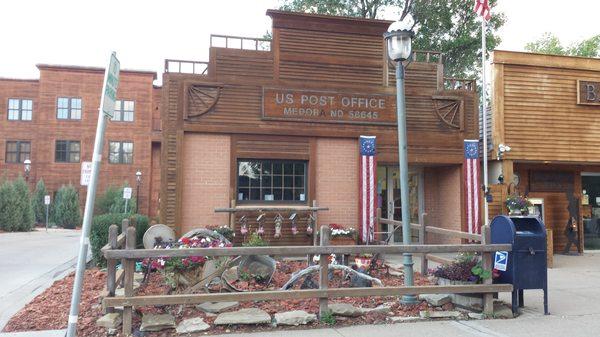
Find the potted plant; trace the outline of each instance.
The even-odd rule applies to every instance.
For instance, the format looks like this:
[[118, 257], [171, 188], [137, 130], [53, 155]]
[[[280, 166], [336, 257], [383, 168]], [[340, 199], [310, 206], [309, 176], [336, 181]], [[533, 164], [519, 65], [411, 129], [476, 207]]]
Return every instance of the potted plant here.
[[[438, 285], [468, 285], [480, 283], [484, 280], [492, 277], [492, 271], [483, 269], [481, 262], [478, 256], [471, 254], [461, 254], [456, 260], [448, 264], [441, 265], [433, 271], [433, 275], [437, 278]], [[482, 309], [483, 303], [483, 294], [450, 294], [452, 301], [456, 306], [477, 310]]]
[[527, 197], [518, 195], [512, 195], [507, 198], [505, 203], [510, 215], [528, 215], [528, 208], [532, 206], [531, 202], [529, 201]]
[[331, 224], [329, 225], [331, 232], [330, 236], [332, 245], [356, 245], [356, 238], [357, 234], [356, 229], [351, 227], [347, 227], [337, 224]]

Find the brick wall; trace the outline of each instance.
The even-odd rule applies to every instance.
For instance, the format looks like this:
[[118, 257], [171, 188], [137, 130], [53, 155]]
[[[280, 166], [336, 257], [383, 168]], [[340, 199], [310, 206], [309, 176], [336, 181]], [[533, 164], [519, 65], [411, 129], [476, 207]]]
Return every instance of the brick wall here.
[[[461, 185], [462, 167], [457, 165], [455, 166], [449, 166], [425, 168], [424, 174], [425, 211], [428, 215], [428, 225], [455, 230], [461, 230], [462, 226], [461, 213]], [[428, 234], [427, 243], [460, 243], [460, 239], [451, 239], [446, 236], [441, 236], [432, 234]]]
[[318, 219], [320, 224], [327, 224], [336, 223], [348, 226], [358, 227], [358, 200], [359, 184], [358, 180], [359, 162], [359, 156], [358, 143], [356, 139], [332, 139], [320, 138], [317, 140], [316, 163], [316, 199], [319, 205], [325, 207], [329, 207], [329, 211], [320, 212]]
[[226, 135], [188, 133], [184, 135], [183, 155], [184, 161], [183, 166], [182, 217], [182, 223], [180, 227], [183, 234], [191, 229], [208, 225], [223, 225], [228, 224], [228, 213], [215, 213], [214, 209], [218, 207], [225, 207], [229, 205], [228, 197], [230, 193], [230, 137]]

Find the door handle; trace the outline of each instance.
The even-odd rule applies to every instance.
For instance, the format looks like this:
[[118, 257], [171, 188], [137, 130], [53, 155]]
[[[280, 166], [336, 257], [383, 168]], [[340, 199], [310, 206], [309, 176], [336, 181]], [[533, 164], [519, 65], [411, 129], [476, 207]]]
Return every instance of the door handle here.
[[529, 247], [530, 256], [531, 255], [535, 255], [536, 254], [532, 247]]

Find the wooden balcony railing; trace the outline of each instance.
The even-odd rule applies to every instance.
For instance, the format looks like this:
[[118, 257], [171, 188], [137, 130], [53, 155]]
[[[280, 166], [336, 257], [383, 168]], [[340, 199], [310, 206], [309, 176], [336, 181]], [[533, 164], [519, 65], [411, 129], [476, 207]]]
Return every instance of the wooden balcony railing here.
[[257, 38], [234, 36], [220, 35], [216, 35], [212, 34], [210, 38], [210, 46], [215, 47], [232, 48], [246, 50], [269, 51], [271, 50], [271, 40], [264, 38]]
[[413, 53], [413, 62], [418, 62], [437, 63], [442, 64], [443, 60], [443, 53], [435, 51], [418, 50], [414, 50]]
[[476, 81], [473, 79], [446, 78], [444, 78], [444, 79], [444, 89], [449, 90], [457, 90], [476, 91]]
[[204, 61], [191, 61], [185, 60], [165, 59], [165, 63], [164, 70], [165, 73], [180, 73], [191, 74], [206, 75], [208, 72], [208, 67], [209, 63]]

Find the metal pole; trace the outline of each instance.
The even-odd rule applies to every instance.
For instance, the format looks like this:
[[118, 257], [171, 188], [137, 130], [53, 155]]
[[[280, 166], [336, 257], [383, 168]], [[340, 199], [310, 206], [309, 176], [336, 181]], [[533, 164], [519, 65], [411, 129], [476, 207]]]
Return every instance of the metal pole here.
[[140, 183], [138, 180], [136, 190], [136, 213], [139, 214], [139, 195]]
[[91, 178], [88, 186], [81, 235], [76, 273], [74, 282], [69, 317], [68, 315], [67, 337], [75, 337], [78, 317], [79, 313], [79, 307], [89, 243], [89, 237], [92, 221], [96, 190], [103, 148], [103, 143], [107, 117], [104, 113], [104, 99], [108, 76], [110, 65], [105, 69], [105, 75], [101, 100], [101, 104], [98, 110], [98, 120], [93, 153]]
[[125, 202], [125, 212], [123, 213], [127, 213], [128, 205], [128, 200], [126, 197]]
[[484, 206], [484, 225], [487, 226], [489, 222], [489, 212], [487, 196], [488, 190], [488, 157], [487, 134], [487, 106], [486, 83], [486, 20], [482, 16], [482, 88], [482, 111], [483, 151], [483, 162]]
[[48, 229], [48, 225], [49, 211], [49, 206], [47, 203], [46, 208], [46, 233]]
[[[404, 86], [404, 67], [401, 61], [398, 61], [396, 67], [397, 114], [399, 163], [401, 199], [403, 245], [411, 245], [410, 211], [408, 167], [407, 139], [406, 116], [406, 110]], [[404, 274], [405, 286], [413, 286], [414, 282], [413, 277], [413, 262], [411, 253], [403, 253]], [[415, 295], [403, 295], [401, 301], [404, 304], [416, 304], [417, 300]]]

